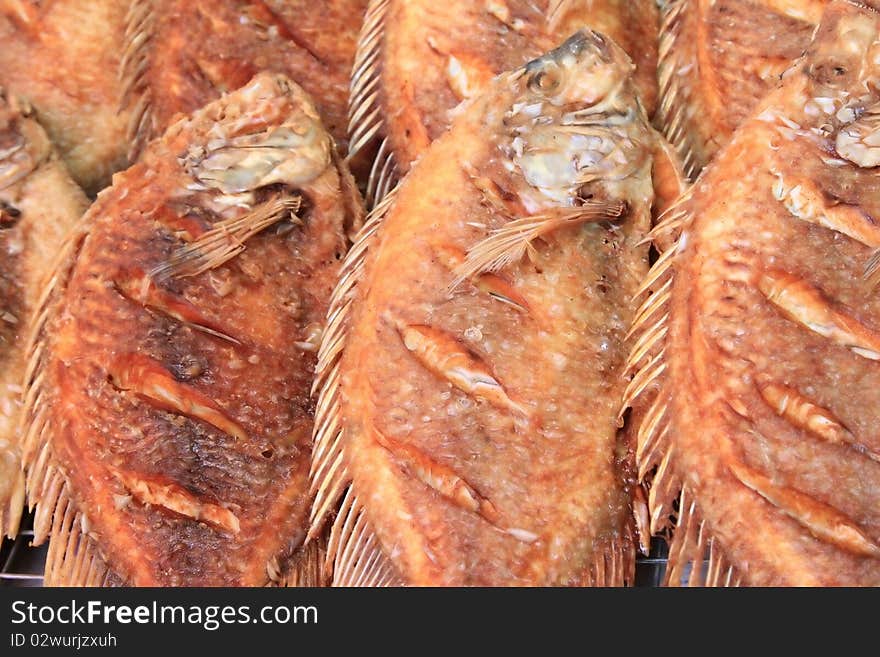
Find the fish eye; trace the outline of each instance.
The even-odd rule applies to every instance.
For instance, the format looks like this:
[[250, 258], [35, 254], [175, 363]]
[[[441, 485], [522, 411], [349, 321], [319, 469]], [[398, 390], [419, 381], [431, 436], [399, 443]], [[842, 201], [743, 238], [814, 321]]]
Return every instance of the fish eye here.
[[528, 82], [529, 89], [534, 92], [544, 94], [551, 93], [557, 90], [560, 86], [562, 82], [561, 72], [554, 67], [552, 68], [544, 68], [534, 73], [530, 78]]

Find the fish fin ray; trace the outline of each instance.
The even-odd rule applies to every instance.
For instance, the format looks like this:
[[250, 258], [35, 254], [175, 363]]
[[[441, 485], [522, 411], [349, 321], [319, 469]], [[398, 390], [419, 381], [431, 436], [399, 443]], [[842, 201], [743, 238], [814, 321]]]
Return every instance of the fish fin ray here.
[[65, 239], [50, 269], [51, 274], [38, 298], [27, 333], [25, 348], [25, 373], [23, 385], [23, 403], [20, 418], [20, 430], [26, 494], [31, 508], [37, 507], [34, 525], [34, 544], [38, 545], [44, 541], [50, 530], [53, 512], [64, 484], [64, 478], [55, 466], [52, 444], [53, 427], [49, 421], [45, 410], [51, 402], [49, 388], [45, 385], [47, 356], [49, 348], [50, 322], [60, 303], [73, 271], [77, 257], [88, 234], [85, 222], [80, 220]]
[[151, 46], [156, 20], [153, 0], [132, 0], [125, 18], [124, 39], [118, 73], [120, 83], [119, 110], [131, 110], [127, 128], [127, 137], [129, 148], [127, 155], [129, 162], [135, 162], [138, 158], [155, 131], [152, 108], [153, 100], [148, 78], [150, 70]]
[[695, 136], [688, 127], [685, 115], [691, 99], [688, 85], [682, 83], [681, 71], [686, 69], [682, 49], [692, 47], [694, 39], [687, 23], [692, 19], [688, 12], [696, 11], [691, 0], [670, 0], [662, 6], [658, 64], [659, 100], [656, 116], [657, 124], [661, 126], [666, 137], [678, 152], [684, 171], [688, 178], [693, 179], [701, 166], [697, 159]]
[[247, 240], [274, 224], [289, 219], [302, 223], [296, 215], [301, 206], [301, 198], [297, 196], [285, 198], [275, 198], [259, 205], [242, 217], [222, 221], [194, 241], [175, 250], [166, 263], [155, 268], [149, 273], [149, 277], [156, 280], [162, 280], [196, 276], [207, 271], [221, 266], [244, 251]]
[[313, 457], [310, 470], [310, 484], [314, 497], [310, 521], [309, 538], [313, 539], [318, 536], [335, 504], [341, 497], [350, 479], [343, 462], [343, 429], [341, 421], [341, 395], [338, 366], [344, 351], [352, 299], [357, 285], [363, 276], [366, 258], [383, 220], [395, 201], [396, 193], [391, 191], [371, 212], [342, 264], [336, 288], [332, 294], [327, 315], [327, 323], [319, 350], [312, 392], [317, 398], [313, 433], [314, 439]]
[[358, 40], [350, 86], [349, 105], [348, 110], [349, 160], [355, 157], [372, 142], [375, 136], [383, 131], [384, 118], [379, 101], [379, 94], [375, 93], [379, 83], [386, 17], [391, 0], [370, 0]]
[[359, 587], [363, 586], [378, 587], [401, 586], [403, 582], [395, 567], [384, 553], [366, 517], [365, 510], [350, 487], [331, 529], [327, 556], [327, 569], [333, 571], [333, 587]]
[[622, 202], [587, 202], [583, 206], [558, 213], [533, 215], [510, 221], [501, 228], [496, 230], [469, 250], [466, 259], [455, 271], [455, 279], [449, 289], [454, 289], [463, 282], [484, 273], [495, 273], [519, 261], [524, 257], [533, 241], [563, 226], [580, 224], [586, 222], [598, 222], [618, 219], [625, 213], [626, 205]]

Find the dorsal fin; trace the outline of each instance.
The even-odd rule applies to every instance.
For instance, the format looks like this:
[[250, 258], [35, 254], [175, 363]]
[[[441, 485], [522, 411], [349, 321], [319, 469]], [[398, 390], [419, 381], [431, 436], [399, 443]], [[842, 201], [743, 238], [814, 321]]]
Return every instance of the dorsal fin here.
[[356, 286], [364, 274], [365, 260], [385, 217], [395, 201], [396, 193], [392, 192], [371, 212], [342, 265], [337, 285], [331, 298], [324, 335], [319, 349], [312, 394], [317, 396], [314, 430], [314, 443], [310, 475], [311, 491], [314, 496], [309, 534], [310, 539], [317, 537], [350, 481], [343, 462], [343, 433], [339, 379], [339, 362], [343, 352], [347, 335], [350, 311]]
[[327, 556], [326, 568], [333, 571], [332, 586], [345, 587], [378, 587], [401, 586], [403, 582], [393, 565], [384, 553], [367, 519], [365, 510], [352, 490], [349, 489], [332, 526]]
[[688, 43], [688, 48], [695, 48], [696, 35], [691, 33], [687, 24], [696, 5], [692, 0], [670, 0], [662, 5], [662, 16], [660, 34], [658, 66], [659, 94], [659, 101], [656, 113], [656, 122], [677, 151], [687, 177], [693, 179], [698, 171], [700, 163], [696, 161], [695, 136], [688, 130], [687, 113], [690, 102], [690, 86], [682, 80], [683, 71], [689, 71], [688, 75], [698, 75], [698, 70], [690, 70], [698, 67], [695, 54], [690, 61], [686, 61], [682, 53], [683, 44]]
[[128, 150], [128, 158], [130, 162], [136, 161], [154, 132], [151, 91], [146, 77], [149, 71], [151, 43], [155, 21], [153, 0], [131, 0], [125, 20], [124, 40], [118, 75], [121, 85], [119, 104], [120, 110], [132, 108], [127, 128]]
[[[51, 456], [51, 433], [53, 429], [45, 414], [45, 405], [49, 403], [48, 392], [43, 388], [46, 350], [46, 342], [49, 331], [48, 323], [67, 286], [79, 252], [87, 236], [86, 223], [81, 220], [70, 233], [51, 267], [52, 272], [37, 302], [28, 331], [28, 339], [26, 345], [26, 363], [23, 398], [24, 402], [21, 416], [22, 460], [26, 474], [27, 493], [30, 507], [41, 505], [45, 507], [54, 506], [55, 500], [44, 499], [50, 491], [55, 471]], [[45, 538], [48, 531], [43, 532], [36, 521], [34, 543], [39, 545]]]
[[358, 41], [350, 85], [348, 119], [349, 151], [348, 157], [350, 161], [372, 145], [377, 139], [381, 139], [368, 181], [365, 199], [369, 210], [375, 207], [396, 184], [398, 177], [396, 162], [386, 140], [385, 118], [380, 99], [380, 81], [385, 22], [391, 0], [370, 0]]

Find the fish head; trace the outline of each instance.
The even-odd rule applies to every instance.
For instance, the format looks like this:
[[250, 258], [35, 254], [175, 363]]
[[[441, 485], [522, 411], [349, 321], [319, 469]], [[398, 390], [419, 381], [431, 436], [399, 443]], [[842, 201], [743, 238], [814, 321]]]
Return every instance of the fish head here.
[[227, 197], [231, 203], [246, 204], [254, 191], [270, 185], [281, 185], [300, 190], [316, 179], [331, 166], [332, 139], [324, 129], [317, 109], [305, 91], [284, 76], [264, 73], [256, 76], [236, 95], [236, 102], [227, 104], [218, 110], [215, 123], [203, 143], [192, 146], [187, 155], [185, 165], [188, 172], [203, 189], [217, 190]]
[[520, 196], [540, 206], [576, 205], [586, 195], [610, 195], [599, 188], [624, 180], [643, 168], [650, 159], [651, 134], [633, 83], [634, 65], [624, 50], [609, 38], [586, 28], [576, 33], [556, 49], [530, 62], [510, 76], [515, 98], [504, 119], [508, 139], [502, 147], [509, 159], [509, 168], [519, 173], [524, 184]]
[[828, 7], [826, 18], [818, 28], [811, 45], [806, 52], [800, 66], [793, 67], [785, 75], [797, 75], [801, 70], [804, 74], [805, 115], [797, 121], [823, 138], [830, 138], [839, 157], [861, 168], [873, 168], [880, 165], [880, 13], [873, 7], [863, 4], [841, 2]]

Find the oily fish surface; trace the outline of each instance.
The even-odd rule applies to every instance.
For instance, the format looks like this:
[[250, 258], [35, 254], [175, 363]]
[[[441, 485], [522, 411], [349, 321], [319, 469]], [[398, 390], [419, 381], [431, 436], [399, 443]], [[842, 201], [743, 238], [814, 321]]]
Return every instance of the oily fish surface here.
[[19, 423], [22, 387], [25, 365], [26, 329], [39, 297], [42, 281], [48, 272], [58, 246], [85, 209], [87, 201], [81, 190], [73, 183], [42, 128], [34, 121], [31, 108], [17, 99], [0, 96], [0, 149], [4, 154], [0, 162], [0, 533], [15, 537], [24, 500], [24, 480], [21, 473]]
[[125, 138], [129, 112], [120, 110], [121, 84], [118, 77], [123, 48], [126, 13], [129, 3], [124, 0], [56, 0], [38, 3], [25, 0], [7, 0], [0, 4], [0, 85], [30, 103], [75, 180], [88, 194], [95, 194], [108, 184], [111, 174], [127, 165]]
[[[565, 2], [513, 0], [430, 2], [426, 1], [380, 0], [371, 5], [372, 10], [385, 12], [378, 28], [384, 39], [362, 39], [360, 58], [366, 60], [363, 52], [381, 48], [381, 61], [374, 66], [355, 70], [355, 83], [370, 70], [380, 70], [381, 115], [388, 122], [384, 129], [401, 174], [449, 126], [451, 110], [461, 101], [479, 93], [496, 74], [513, 69], [557, 46], [578, 29], [588, 27], [611, 37], [625, 49], [639, 67], [635, 77], [642, 100], [650, 115], [655, 105], [658, 13], [652, 0], [569, 0]], [[370, 112], [358, 113], [360, 99], [356, 97], [351, 131], [356, 135], [371, 123]]]
[[[649, 149], [653, 135], [624, 75], [632, 71], [624, 52], [592, 33], [582, 32], [560, 49], [519, 72], [499, 77], [428, 151], [395, 194], [367, 260], [365, 277], [355, 290], [351, 327], [339, 369], [345, 459], [366, 519], [403, 583], [438, 585], [584, 584], [603, 579], [591, 567], [608, 556], [611, 570], [633, 568], [630, 494], [625, 484], [616, 412], [623, 390], [624, 337], [633, 313], [631, 298], [647, 270], [647, 249], [636, 245], [650, 227], [651, 182]], [[594, 105], [595, 134], [610, 151], [630, 147], [627, 171], [611, 181], [608, 160], [595, 152], [595, 170], [584, 164], [582, 193], [593, 200], [578, 208], [577, 186], [552, 199], [526, 181], [530, 171], [540, 179], [544, 166], [514, 154], [517, 142], [527, 154], [570, 162], [562, 134], [576, 134], [579, 127], [555, 127], [561, 115]], [[495, 273], [459, 267], [476, 244], [520, 219], [541, 226], [539, 237]], [[563, 78], [563, 89], [596, 89], [602, 70], [618, 77], [602, 80], [615, 93], [588, 102], [578, 93], [564, 101], [538, 91], [545, 66]], [[609, 59], [596, 66], [554, 63], [580, 38]], [[551, 119], [538, 129], [538, 107]], [[553, 224], [568, 212], [579, 217]], [[606, 120], [620, 132], [602, 129]]]
[[[87, 214], [88, 229], [70, 246], [79, 256], [56, 273], [67, 284], [55, 293], [46, 325], [37, 328], [42, 357], [32, 380], [31, 437], [28, 453], [30, 495], [40, 505], [34, 531], [41, 540], [55, 515], [46, 581], [63, 584], [83, 583], [81, 563], [100, 555], [116, 579], [135, 585], [259, 585], [282, 577], [286, 562], [301, 545], [309, 502], [306, 483], [311, 444], [312, 406], [309, 397], [316, 347], [328, 299], [345, 246], [344, 230], [358, 212], [350, 175], [337, 163], [331, 141], [306, 93], [282, 76], [260, 74], [251, 82], [178, 123], [148, 148], [141, 162], [119, 176]], [[79, 535], [81, 525], [90, 537], [85, 558]]]
[[260, 71], [284, 73], [303, 87], [316, 103], [326, 127], [344, 149], [349, 77], [354, 59], [356, 41], [368, 0], [279, 1], [275, 0], [246, 3], [228, 0], [134, 0], [128, 18], [123, 76], [126, 85], [125, 100], [133, 113], [129, 137], [134, 154], [140, 152], [148, 140], [162, 133], [179, 113], [188, 114], [227, 92], [239, 88]]
[[659, 71], [661, 103], [656, 119], [669, 139], [676, 145], [689, 173], [698, 173], [730, 138], [736, 128], [751, 112], [757, 102], [779, 83], [780, 75], [805, 51], [828, 0], [671, 0], [663, 9]]
[[658, 465], [651, 491], [656, 530], [662, 525], [678, 486], [685, 490], [670, 561], [675, 582], [687, 561], [701, 558], [708, 541], [731, 581], [755, 585], [877, 585], [880, 580], [880, 448], [877, 438], [880, 309], [873, 279], [864, 275], [880, 237], [872, 218], [880, 214], [880, 188], [875, 171], [880, 41], [880, 15], [871, 9], [842, 2], [831, 4], [803, 61], [785, 76], [782, 86], [767, 97], [699, 181], [681, 211], [687, 216], [678, 246], [663, 258], [653, 277], [662, 282], [663, 262], [671, 262], [671, 303], [657, 306], [647, 326], [668, 311], [668, 337], [662, 347], [664, 356], [642, 370], [643, 380], [660, 375], [660, 392], [650, 425], [639, 438], [643, 473]]

